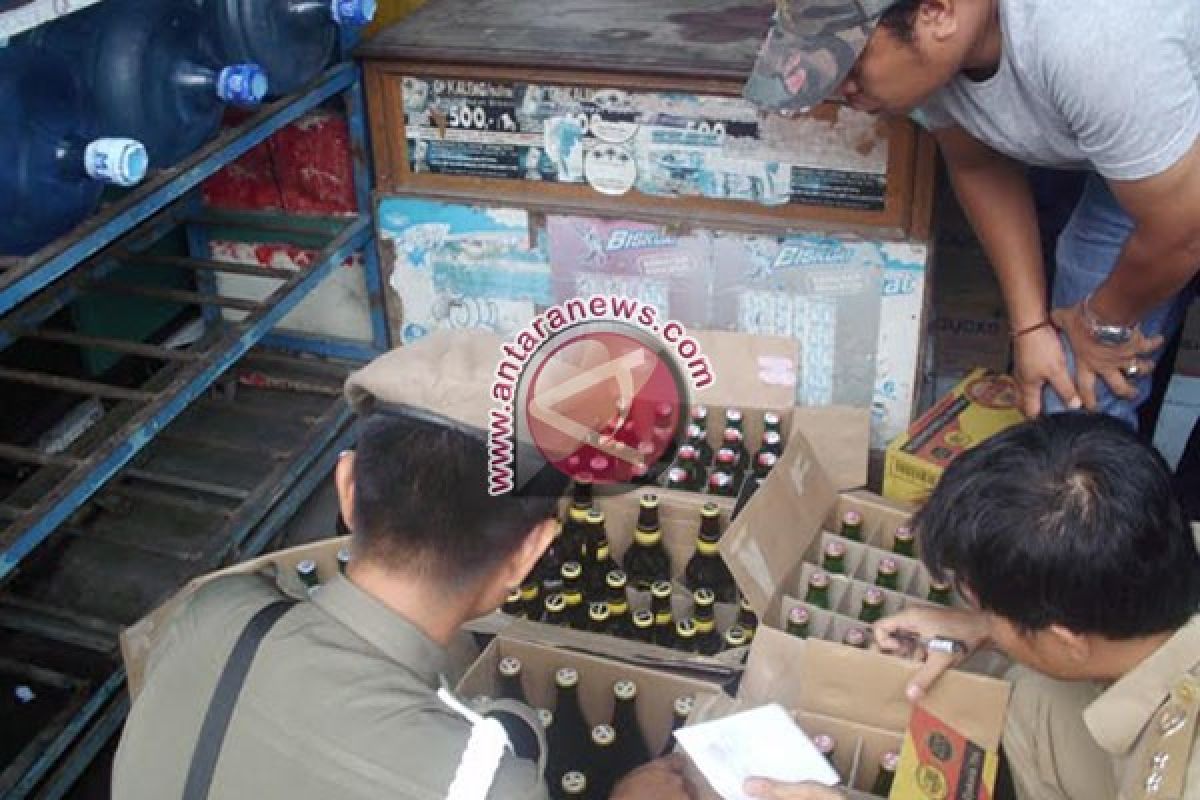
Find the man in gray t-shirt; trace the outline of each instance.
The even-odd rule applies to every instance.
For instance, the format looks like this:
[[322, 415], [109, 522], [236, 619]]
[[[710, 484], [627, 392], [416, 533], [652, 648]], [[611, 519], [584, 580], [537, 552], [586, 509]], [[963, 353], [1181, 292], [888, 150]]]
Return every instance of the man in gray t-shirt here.
[[[859, 110], [912, 116], [935, 134], [957, 194], [999, 276], [1013, 330], [1015, 362], [1027, 414], [1081, 406], [1110, 413], [1136, 426], [1136, 409], [1148, 396], [1151, 372], [1164, 338], [1177, 328], [1191, 298], [1200, 259], [1200, 2], [1193, 0], [921, 0], [780, 0], [779, 14], [746, 89], [747, 97], [770, 110], [797, 111], [836, 95]], [[1090, 171], [1084, 196], [1059, 241], [1055, 285], [1048, 301], [1032, 195], [1024, 171], [1025, 164]]]

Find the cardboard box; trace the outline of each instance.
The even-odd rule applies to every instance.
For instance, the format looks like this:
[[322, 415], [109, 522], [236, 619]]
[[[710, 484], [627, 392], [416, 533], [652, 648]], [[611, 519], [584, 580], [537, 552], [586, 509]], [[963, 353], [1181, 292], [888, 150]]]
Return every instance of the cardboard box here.
[[979, 369], [974, 371], [912, 425], [907, 433], [889, 445], [886, 456], [883, 491], [886, 497], [906, 502], [920, 502], [933, 490], [945, 468], [955, 457], [998, 433], [1023, 421], [1024, 417], [1018, 406], [1019, 390], [1013, 378]]
[[[716, 698], [698, 707], [692, 723], [713, 719], [776, 702], [793, 712], [801, 728], [810, 736], [826, 732], [838, 742], [832, 760], [853, 798], [866, 798], [878, 773], [880, 757], [890, 749], [901, 753], [901, 761], [890, 797], [894, 800], [927, 800], [931, 797], [990, 798], [994, 789], [998, 764], [998, 753], [1011, 687], [1001, 680], [955, 671], [945, 674], [918, 707], [909, 705], [903, 690], [920, 665], [913, 662], [815, 640], [801, 640], [767, 628], [754, 642], [737, 696], [733, 701]], [[715, 797], [709, 788], [705, 800]]]
[[553, 710], [555, 703], [554, 674], [559, 667], [574, 667], [580, 674], [579, 697], [584, 716], [590, 725], [606, 724], [612, 719], [613, 705], [612, 685], [618, 680], [631, 679], [638, 685], [637, 710], [643, 734], [652, 753], [661, 752], [668, 739], [672, 726], [674, 700], [679, 697], [708, 698], [722, 693], [720, 687], [710, 682], [645, 667], [634, 666], [598, 655], [584, 653], [539, 642], [536, 631], [527, 623], [520, 623], [494, 638], [458, 683], [457, 690], [460, 696], [468, 698], [480, 695], [495, 697], [498, 693], [497, 667], [500, 660], [509, 656], [516, 656], [522, 663], [522, 686], [528, 701], [533, 707]]

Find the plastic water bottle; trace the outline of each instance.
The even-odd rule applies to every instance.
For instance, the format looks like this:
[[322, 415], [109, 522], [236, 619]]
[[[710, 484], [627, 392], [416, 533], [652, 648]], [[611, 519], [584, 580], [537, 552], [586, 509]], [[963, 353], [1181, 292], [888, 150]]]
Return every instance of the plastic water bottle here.
[[153, 167], [167, 167], [190, 154], [217, 132], [226, 105], [252, 107], [262, 102], [269, 85], [264, 69], [253, 63], [225, 63], [213, 57], [213, 47], [206, 41], [201, 13], [184, 2], [124, 2], [112, 0], [62, 19], [39, 34], [41, 45], [69, 58], [85, 77], [104, 128], [144, 142]]
[[0, 255], [27, 255], [70, 230], [96, 209], [106, 185], [131, 186], [141, 181], [147, 170], [147, 152], [139, 141], [99, 136], [101, 129], [71, 66], [45, 53], [24, 47], [0, 49], [0, 100], [6, 109], [0, 121]]
[[378, 0], [194, 0], [209, 24], [218, 54], [227, 60], [252, 62], [262, 65], [268, 74], [272, 95], [279, 96], [292, 93], [317, 76], [331, 60], [338, 42], [339, 26], [364, 26], [374, 18]]

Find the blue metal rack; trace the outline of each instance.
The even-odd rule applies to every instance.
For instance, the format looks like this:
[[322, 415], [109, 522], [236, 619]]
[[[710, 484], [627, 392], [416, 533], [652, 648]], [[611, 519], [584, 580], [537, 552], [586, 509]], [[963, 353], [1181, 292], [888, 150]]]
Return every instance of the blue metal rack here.
[[[353, 442], [348, 411], [339, 399], [314, 420], [299, 447], [252, 490], [165, 474], [143, 465], [160, 433], [197, 401], [208, 401], [211, 387], [248, 355], [255, 358], [260, 346], [285, 353], [280, 359], [312, 364], [312, 356], [352, 363], [368, 360], [390, 347], [381, 274], [371, 218], [371, 171], [363, 86], [359, 66], [344, 62], [328, 70], [299, 93], [270, 104], [236, 128], [229, 129], [184, 162], [157, 175], [60, 240], [25, 259], [0, 259], [0, 351], [20, 340], [33, 339], [119, 353], [159, 363], [160, 369], [140, 386], [116, 385], [35, 371], [0, 368], [0, 379], [106, 401], [104, 418], [65, 451], [53, 453], [29, 446], [0, 443], [0, 461], [32, 468], [32, 476], [0, 504], [0, 630], [5, 626], [6, 603], [33, 557], [40, 558], [70, 530], [77, 512], [103, 494], [135, 484], [201, 504], [231, 501], [214, 550], [196, 563], [200, 570], [261, 551], [332, 466], [331, 455]], [[211, 176], [312, 109], [338, 97], [344, 102], [352, 145], [358, 214], [339, 218], [232, 218], [204, 208], [198, 186]], [[8, 766], [0, 762], [0, 797], [62, 797], [120, 725], [128, 709], [120, 668], [91, 688]], [[79, 298], [95, 292], [137, 294], [202, 309], [207, 331], [193, 346], [177, 348], [78, 334], [54, 326], [54, 315]], [[271, 330], [335, 269], [356, 253], [361, 254], [371, 318], [371, 341], [337, 340]], [[311, 266], [297, 270], [214, 261], [208, 250], [209, 228], [234, 224], [320, 242]], [[196, 291], [132, 285], [113, 280], [117, 268], [132, 262], [189, 270], [196, 275]], [[219, 272], [273, 280], [277, 286], [263, 301], [221, 296], [216, 289]], [[162, 257], [145, 252], [155, 243], [182, 226], [190, 249], [188, 257]], [[99, 623], [77, 613], [65, 614], [66, 641], [86, 640]], [[61, 640], [63, 626], [32, 613], [16, 627]], [[247, 314], [236, 323], [221, 315], [224, 307]]]

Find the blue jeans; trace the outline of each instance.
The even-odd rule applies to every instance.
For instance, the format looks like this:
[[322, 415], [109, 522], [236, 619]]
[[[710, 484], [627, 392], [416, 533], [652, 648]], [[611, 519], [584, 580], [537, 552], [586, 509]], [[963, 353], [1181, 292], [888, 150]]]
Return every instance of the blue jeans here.
[[[1075, 305], [1104, 282], [1112, 271], [1127, 240], [1134, 230], [1134, 222], [1121, 207], [1103, 179], [1092, 174], [1088, 179], [1081, 199], [1058, 240], [1056, 261], [1057, 267], [1052, 295], [1052, 307], [1059, 308]], [[1148, 375], [1133, 380], [1138, 395], [1132, 401], [1114, 395], [1102, 379], [1097, 380], [1096, 393], [1099, 411], [1123, 420], [1135, 430], [1138, 426], [1137, 410], [1151, 392], [1152, 376]], [[1154, 309], [1140, 321], [1141, 332], [1148, 338], [1161, 334], [1167, 340], [1179, 328], [1194, 291], [1190, 287]], [[1043, 407], [1048, 414], [1066, 410], [1065, 403], [1048, 384], [1043, 391]], [[1074, 356], [1067, 338], [1062, 336], [1071, 374], [1075, 372]], [[1150, 357], [1157, 359], [1163, 354], [1161, 349]]]

